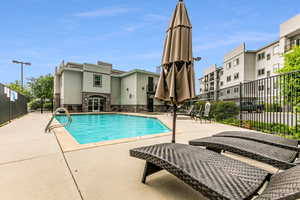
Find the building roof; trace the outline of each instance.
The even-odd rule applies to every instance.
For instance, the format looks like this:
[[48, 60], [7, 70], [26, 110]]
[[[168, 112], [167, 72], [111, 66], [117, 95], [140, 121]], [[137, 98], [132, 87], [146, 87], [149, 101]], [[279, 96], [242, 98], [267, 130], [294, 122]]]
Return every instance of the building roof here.
[[[83, 66], [86, 65], [100, 66], [100, 64], [109, 65], [111, 64], [107, 63], [106, 63], [98, 61], [98, 63], [96, 64], [83, 63], [83, 64], [73, 62], [69, 62], [65, 63], [63, 62], [61, 63], [59, 68], [57, 70], [56, 68], [56, 73], [61, 73], [65, 70], [83, 71]], [[131, 75], [135, 73], [141, 73], [155, 76], [159, 76], [159, 74], [157, 73], [152, 72], [144, 70], [136, 69], [126, 72], [121, 70], [113, 69], [112, 68], [111, 75], [111, 76], [116, 77], [123, 77]]]
[[256, 50], [255, 52], [258, 52], [271, 46], [277, 43], [279, 43], [279, 40], [276, 40], [272, 42]]
[[141, 73], [155, 76], [159, 76], [159, 74], [157, 73], [152, 72], [144, 70], [137, 69], [133, 69], [135, 70], [132, 70], [128, 72], [120, 74], [112, 74], [113, 77], [125, 77], [131, 75], [135, 73]]

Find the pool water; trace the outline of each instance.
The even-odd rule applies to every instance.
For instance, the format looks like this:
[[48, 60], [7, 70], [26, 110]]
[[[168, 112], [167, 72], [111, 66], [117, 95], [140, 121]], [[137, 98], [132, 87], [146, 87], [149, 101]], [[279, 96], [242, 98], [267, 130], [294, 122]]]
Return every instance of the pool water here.
[[[85, 144], [118, 139], [126, 138], [130, 138], [140, 136], [151, 135], [168, 132], [171, 130], [161, 123], [158, 119], [134, 116], [113, 114], [88, 114], [86, 115], [72, 115], [72, 122], [69, 126], [65, 127], [68, 131], [76, 140], [80, 144]], [[56, 116], [56, 119], [61, 123], [67, 122], [67, 118], [64, 116]]]

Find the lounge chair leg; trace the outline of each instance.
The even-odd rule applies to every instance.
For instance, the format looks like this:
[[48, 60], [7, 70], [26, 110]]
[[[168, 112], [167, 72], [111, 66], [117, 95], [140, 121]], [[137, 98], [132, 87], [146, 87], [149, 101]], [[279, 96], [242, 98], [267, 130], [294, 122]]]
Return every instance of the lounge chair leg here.
[[146, 181], [146, 177], [159, 171], [163, 169], [151, 163], [146, 161], [146, 162], [143, 175], [142, 179], [142, 183], [144, 183], [145, 185]]

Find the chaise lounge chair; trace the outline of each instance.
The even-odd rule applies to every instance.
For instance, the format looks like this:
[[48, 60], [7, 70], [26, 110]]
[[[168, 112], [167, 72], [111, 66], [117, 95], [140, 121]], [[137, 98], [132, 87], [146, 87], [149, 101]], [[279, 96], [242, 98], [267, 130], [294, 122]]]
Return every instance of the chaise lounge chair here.
[[269, 134], [261, 133], [257, 132], [241, 131], [226, 131], [213, 135], [213, 137], [224, 137], [239, 138], [243, 139], [250, 140], [267, 144], [284, 148], [289, 149], [296, 151], [300, 151], [300, 150], [299, 146], [298, 148], [299, 142], [298, 140], [289, 139]]
[[211, 110], [211, 105], [210, 103], [206, 103], [204, 107], [204, 111], [202, 113], [202, 111], [200, 112], [194, 116], [195, 120], [199, 119], [200, 122], [204, 121], [202, 120], [207, 121], [211, 122], [211, 118], [210, 114]]
[[[146, 160], [146, 164], [142, 181], [144, 184], [146, 181], [146, 177], [161, 170], [166, 170], [180, 179], [205, 196], [212, 200], [229, 199], [238, 200], [249, 199], [258, 195], [258, 191], [269, 178], [270, 176], [266, 171], [247, 164], [242, 162], [208, 150], [188, 145], [180, 144], [166, 143], [150, 146], [142, 147], [130, 150], [130, 155], [134, 157]], [[300, 167], [297, 166], [279, 174], [273, 175], [266, 189], [258, 196], [257, 200], [278, 199], [294, 199], [300, 196]]]
[[191, 116], [194, 110], [194, 105], [192, 105], [189, 110], [182, 112], [178, 112], [177, 115], [179, 116], [180, 115], [187, 116]]
[[265, 163], [269, 164], [280, 169], [288, 169], [295, 166], [296, 164], [295, 162], [298, 156], [298, 151], [296, 150], [287, 149], [280, 147], [258, 142], [252, 140], [248, 140], [239, 138], [221, 137], [220, 136], [216, 137], [209, 137], [197, 139], [189, 141], [189, 145], [206, 147], [208, 149], [213, 150], [217, 152], [227, 151]]

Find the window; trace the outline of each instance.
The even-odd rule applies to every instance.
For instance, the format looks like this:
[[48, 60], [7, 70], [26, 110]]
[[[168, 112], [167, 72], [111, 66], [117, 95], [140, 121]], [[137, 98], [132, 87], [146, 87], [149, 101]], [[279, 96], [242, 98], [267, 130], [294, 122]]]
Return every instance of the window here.
[[267, 77], [270, 77], [271, 73], [270, 71], [267, 71]]
[[102, 87], [102, 75], [94, 74], [94, 87]]
[[235, 66], [239, 65], [239, 58], [235, 59], [233, 62], [234, 67]]
[[239, 73], [235, 73], [234, 76], [234, 80], [240, 79], [239, 78]]
[[230, 94], [230, 89], [228, 89], [227, 92], [227, 94]]
[[263, 53], [258, 54], [257, 59], [259, 60], [257, 61], [262, 60], [265, 58], [265, 52], [261, 52]]
[[273, 67], [273, 72], [275, 73], [279, 70], [279, 66], [281, 65], [277, 64], [274, 64]]
[[210, 75], [210, 79], [208, 80], [213, 81], [214, 79], [214, 73], [211, 73]]
[[295, 41], [295, 45], [300, 46], [300, 39], [296, 39]]
[[230, 62], [228, 63], [227, 63], [226, 67], [227, 65], [227, 69], [230, 69], [231, 67], [231, 62]]
[[271, 54], [267, 54], [267, 60], [270, 60], [271, 58]]
[[258, 72], [258, 76], [264, 75], [265, 73], [265, 69], [263, 68], [264, 69], [259, 69]]
[[231, 80], [231, 76], [227, 76], [227, 82], [230, 82]]
[[148, 77], [148, 84], [147, 91], [150, 92], [154, 92], [154, 81], [153, 77]]
[[209, 77], [208, 76], [207, 74], [205, 77], [205, 82], [207, 82]]
[[234, 93], [238, 93], [239, 92], [239, 88], [237, 87], [235, 88], [234, 89]]
[[221, 81], [220, 84], [220, 86], [223, 86], [223, 81]]
[[274, 47], [273, 50], [273, 55], [279, 54], [279, 45], [278, 45]]

